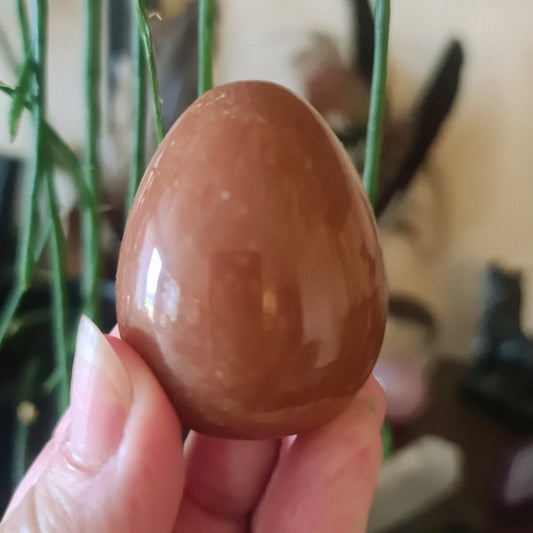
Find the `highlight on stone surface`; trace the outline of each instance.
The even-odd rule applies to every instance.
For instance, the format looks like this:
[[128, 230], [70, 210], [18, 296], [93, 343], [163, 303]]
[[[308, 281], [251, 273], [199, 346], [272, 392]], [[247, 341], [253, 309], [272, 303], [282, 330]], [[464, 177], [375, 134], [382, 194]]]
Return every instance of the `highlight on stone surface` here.
[[117, 314], [121, 337], [142, 355], [162, 384], [185, 426], [210, 435], [231, 438], [264, 438], [299, 433], [325, 424], [345, 407], [369, 375], [381, 346], [386, 314], [386, 294], [384, 270], [374, 219], [358, 176], [340, 143], [316, 111], [288, 90], [268, 82], [237, 82], [217, 87], [200, 97], [178, 120], [161, 143], [145, 173], [128, 220], [120, 254], [117, 277]]

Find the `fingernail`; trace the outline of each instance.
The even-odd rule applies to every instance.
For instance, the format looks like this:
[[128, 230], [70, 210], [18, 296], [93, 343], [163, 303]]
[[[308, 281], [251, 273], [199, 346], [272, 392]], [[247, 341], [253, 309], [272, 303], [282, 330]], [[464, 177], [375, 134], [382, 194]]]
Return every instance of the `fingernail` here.
[[75, 460], [87, 467], [98, 467], [116, 452], [121, 441], [127, 416], [132, 402], [132, 386], [128, 375], [121, 361], [104, 336], [92, 321], [83, 315], [78, 328], [70, 397], [71, 401], [70, 447]]

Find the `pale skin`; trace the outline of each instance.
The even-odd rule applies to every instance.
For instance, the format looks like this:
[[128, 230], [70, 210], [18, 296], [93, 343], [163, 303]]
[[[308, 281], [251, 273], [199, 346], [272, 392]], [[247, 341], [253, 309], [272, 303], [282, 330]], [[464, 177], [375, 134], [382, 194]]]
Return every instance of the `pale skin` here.
[[[0, 526], [0, 532], [72, 532], [97, 531], [101, 533], [187, 532], [234, 533], [247, 532], [322, 533], [329, 532], [364, 533], [381, 462], [380, 430], [385, 410], [384, 394], [374, 378], [370, 377], [347, 410], [321, 429], [289, 438], [260, 441], [238, 441], [218, 439], [191, 432], [183, 446], [179, 419], [159, 384], [139, 355], [115, 336], [108, 336], [108, 341], [125, 369], [132, 386], [132, 401], [117, 443], [102, 461], [91, 464], [74, 457], [69, 441], [74, 407], [70, 407], [58, 424], [53, 436], [34, 463], [16, 491]], [[105, 403], [97, 402], [91, 415], [101, 420], [110, 420]]]

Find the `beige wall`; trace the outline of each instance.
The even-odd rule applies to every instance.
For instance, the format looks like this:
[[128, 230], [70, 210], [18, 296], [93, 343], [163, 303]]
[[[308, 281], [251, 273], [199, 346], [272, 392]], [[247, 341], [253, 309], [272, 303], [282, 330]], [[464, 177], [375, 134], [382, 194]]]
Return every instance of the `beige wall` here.
[[[436, 183], [442, 218], [441, 238], [443, 246], [434, 271], [433, 289], [428, 288], [428, 299], [437, 299], [442, 322], [441, 347], [446, 352], [465, 354], [477, 320], [478, 276], [485, 263], [493, 258], [508, 266], [523, 268], [532, 279], [526, 284], [527, 294], [524, 316], [525, 326], [533, 331], [533, 125], [533, 34], [531, 27], [533, 4], [527, 0], [508, 2], [496, 0], [397, 0], [393, 2], [391, 32], [391, 86], [394, 104], [400, 109], [410, 103], [426, 73], [449, 37], [456, 36], [464, 43], [466, 54], [460, 97], [453, 115], [431, 157], [430, 176]], [[417, 268], [405, 268], [410, 263], [399, 256], [396, 261], [388, 254], [390, 269], [402, 271], [395, 283], [417, 288], [427, 268], [423, 261], [412, 261]]]

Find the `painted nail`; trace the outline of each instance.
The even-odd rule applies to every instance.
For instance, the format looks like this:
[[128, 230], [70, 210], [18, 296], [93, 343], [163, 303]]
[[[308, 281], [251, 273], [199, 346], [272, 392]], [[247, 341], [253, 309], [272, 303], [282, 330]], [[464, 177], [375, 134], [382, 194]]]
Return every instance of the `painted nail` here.
[[70, 397], [71, 401], [70, 448], [75, 460], [85, 467], [99, 467], [116, 452], [122, 439], [125, 424], [132, 401], [132, 387], [130, 379], [121, 361], [102, 333], [91, 320], [84, 316], [80, 320], [77, 337]]

